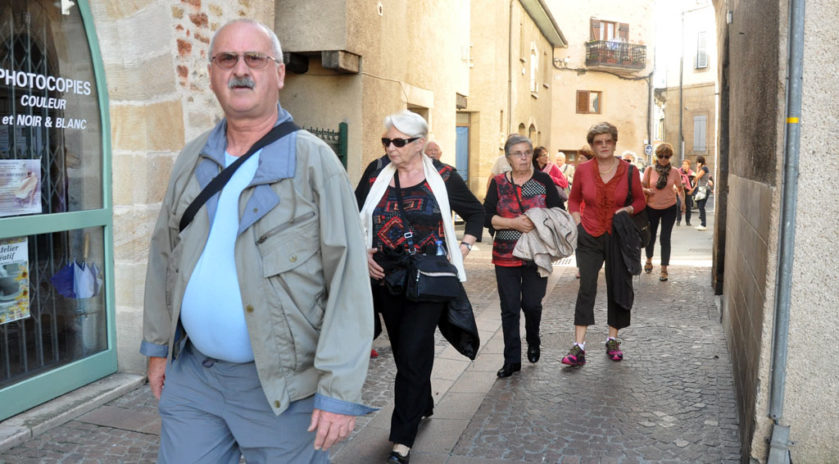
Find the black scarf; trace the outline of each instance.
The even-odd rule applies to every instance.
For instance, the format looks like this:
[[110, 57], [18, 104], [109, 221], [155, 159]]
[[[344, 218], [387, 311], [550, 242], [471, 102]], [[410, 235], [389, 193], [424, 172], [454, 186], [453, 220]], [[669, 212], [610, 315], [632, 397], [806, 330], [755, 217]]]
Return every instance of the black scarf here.
[[656, 162], [655, 169], [659, 176], [656, 184], [656, 188], [660, 190], [664, 189], [666, 187], [669, 176], [669, 173], [672, 165], [668, 163], [667, 165], [663, 166], [657, 163]]

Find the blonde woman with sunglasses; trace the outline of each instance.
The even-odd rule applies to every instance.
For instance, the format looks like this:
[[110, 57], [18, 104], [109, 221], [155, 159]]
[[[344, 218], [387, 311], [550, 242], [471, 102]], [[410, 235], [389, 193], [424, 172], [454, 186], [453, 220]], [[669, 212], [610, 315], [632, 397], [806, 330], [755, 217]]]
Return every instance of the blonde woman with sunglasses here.
[[647, 209], [651, 227], [651, 239], [646, 248], [646, 262], [644, 266], [645, 273], [651, 273], [653, 269], [652, 258], [654, 253], [656, 237], [660, 224], [662, 229], [659, 238], [661, 247], [660, 254], [660, 272], [659, 281], [668, 281], [668, 268], [671, 250], [671, 234], [678, 215], [677, 196], [680, 201], [681, 211], [685, 212], [685, 199], [680, 172], [671, 166], [670, 160], [673, 155], [673, 147], [668, 143], [662, 143], [655, 148], [656, 161], [655, 165], [647, 167], [644, 174], [643, 185], [644, 192], [647, 196]]

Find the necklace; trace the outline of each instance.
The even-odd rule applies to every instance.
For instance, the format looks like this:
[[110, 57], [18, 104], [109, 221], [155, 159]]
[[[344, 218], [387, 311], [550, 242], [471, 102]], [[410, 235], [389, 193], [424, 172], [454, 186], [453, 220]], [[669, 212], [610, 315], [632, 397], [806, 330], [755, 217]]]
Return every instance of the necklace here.
[[599, 162], [598, 164], [598, 169], [601, 174], [607, 174], [617, 167], [618, 163], [616, 160], [615, 160], [610, 167], [605, 170], [603, 170], [600, 164]]

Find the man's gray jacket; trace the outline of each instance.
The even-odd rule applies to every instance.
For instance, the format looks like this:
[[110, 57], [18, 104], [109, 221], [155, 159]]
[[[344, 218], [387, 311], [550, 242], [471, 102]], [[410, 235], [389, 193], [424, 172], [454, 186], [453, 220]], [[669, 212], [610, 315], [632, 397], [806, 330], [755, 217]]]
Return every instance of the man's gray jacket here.
[[[355, 198], [344, 170], [330, 147], [307, 131], [299, 130], [263, 148], [255, 176], [239, 197], [240, 225], [235, 245], [235, 260], [245, 316], [255, 363], [265, 396], [277, 415], [286, 409], [291, 402], [315, 395], [315, 408], [342, 414], [359, 415], [371, 410], [361, 404], [361, 390], [367, 373], [373, 330], [373, 308], [364, 242]], [[218, 192], [199, 210], [191, 224], [179, 234], [178, 225], [186, 207], [224, 166], [226, 123], [223, 119], [214, 129], [189, 142], [176, 160], [151, 241], [145, 292], [142, 354], [176, 359], [186, 340], [178, 318], [186, 286], [206, 243], [218, 199]], [[292, 118], [281, 107], [277, 124]]]

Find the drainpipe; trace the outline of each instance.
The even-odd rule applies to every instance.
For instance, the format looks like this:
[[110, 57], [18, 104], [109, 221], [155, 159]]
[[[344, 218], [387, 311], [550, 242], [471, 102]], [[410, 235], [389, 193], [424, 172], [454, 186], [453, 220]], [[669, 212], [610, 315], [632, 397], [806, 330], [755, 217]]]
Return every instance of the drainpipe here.
[[507, 100], [507, 132], [506, 136], [509, 136], [512, 132], [512, 83], [513, 41], [512, 43], [513, 38], [512, 34], [513, 30], [513, 5], [515, 0], [510, 0], [509, 11], [508, 40], [508, 82], [507, 93], [508, 91]]
[[776, 294], [775, 305], [772, 366], [770, 392], [770, 407], [769, 416], [774, 421], [767, 464], [790, 464], [790, 427], [782, 424], [789, 330], [791, 282], [795, 237], [795, 227], [799, 170], [799, 154], [802, 81], [805, 0], [791, 0], [790, 5], [790, 21], [788, 79], [784, 165], [783, 200], [781, 216], [780, 249], [778, 267], [779, 283]]
[[681, 15], [680, 49], [679, 83], [679, 138], [678, 136], [679, 144], [679, 159], [680, 163], [684, 161], [684, 148], [683, 125], [683, 112], [684, 108], [683, 99], [683, 79], [684, 57], [684, 32], [685, 12], [682, 8]]

